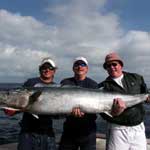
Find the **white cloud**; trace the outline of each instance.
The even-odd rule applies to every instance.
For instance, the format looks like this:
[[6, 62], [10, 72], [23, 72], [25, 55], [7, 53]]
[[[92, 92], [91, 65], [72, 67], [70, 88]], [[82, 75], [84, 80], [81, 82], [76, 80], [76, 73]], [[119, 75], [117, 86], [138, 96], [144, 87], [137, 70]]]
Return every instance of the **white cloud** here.
[[[109, 49], [115, 49], [117, 48], [120, 41], [120, 37], [122, 34], [122, 30], [119, 25], [119, 19], [116, 15], [111, 13], [107, 14], [104, 14], [100, 12], [101, 7], [103, 6], [105, 1], [96, 1], [98, 0], [90, 1], [91, 0], [85, 1], [85, 0], [81, 1], [77, 0], [78, 1], [71, 1], [70, 3], [62, 5], [53, 5], [46, 9], [51, 14], [50, 17], [52, 17], [52, 13], [54, 16], [56, 24], [56, 28], [58, 29], [58, 33], [57, 40], [60, 42], [59, 50], [60, 57], [68, 55], [68, 59], [74, 57], [78, 55], [82, 55], [88, 57], [92, 64], [102, 63], [103, 59], [98, 59], [105, 54]], [[50, 19], [49, 17], [50, 21], [51, 23], [51, 18]]]
[[129, 31], [122, 39], [120, 46], [120, 53], [121, 53], [123, 57], [125, 62], [125, 66], [127, 70], [141, 74], [144, 76], [146, 81], [150, 83], [149, 80], [150, 67], [149, 67], [150, 49], [150, 33], [142, 31]]
[[47, 24], [42, 23], [31, 16], [21, 16], [21, 14], [14, 14], [5, 10], [0, 10], [0, 54], [1, 52], [0, 61], [0, 69], [3, 71], [0, 74], [1, 79], [6, 79], [3, 75], [9, 75], [11, 81], [11, 75], [19, 78], [26, 79], [26, 77], [32, 77], [37, 71], [37, 64], [39, 64], [41, 58], [47, 56], [51, 56], [57, 63], [59, 67], [56, 77], [58, 81], [65, 77], [72, 75], [72, 62], [75, 57], [81, 55], [87, 57], [90, 67], [89, 75], [98, 81], [100, 81], [106, 77], [106, 73], [102, 67], [105, 55], [111, 51], [116, 51], [124, 58], [125, 64], [125, 68], [133, 72], [141, 73], [145, 75], [147, 82], [150, 70], [148, 67], [148, 59], [150, 55], [149, 49], [150, 47], [150, 42], [149, 33], [140, 31], [129, 31], [126, 33], [120, 24], [119, 17], [113, 13], [103, 13], [102, 10], [106, 1], [88, 0], [70, 0], [70, 2], [66, 4], [57, 4], [50, 6], [45, 10], [50, 13]]
[[0, 21], [1, 19], [0, 26], [1, 30], [0, 31], [0, 54], [1, 52], [0, 59], [0, 67], [1, 71], [0, 75], [1, 77], [1, 81], [8, 80], [7, 77], [8, 75], [9, 77], [13, 76], [25, 78], [25, 76], [35, 74], [35, 65], [37, 69], [37, 66], [42, 58], [48, 56], [53, 57], [53, 53], [49, 53], [49, 48], [50, 50], [53, 46], [53, 42], [49, 35], [53, 35], [55, 31], [53, 27], [49, 27], [39, 22], [33, 18], [31, 17], [26, 16], [22, 16], [18, 14], [13, 14], [9, 12], [4, 10], [0, 10]]

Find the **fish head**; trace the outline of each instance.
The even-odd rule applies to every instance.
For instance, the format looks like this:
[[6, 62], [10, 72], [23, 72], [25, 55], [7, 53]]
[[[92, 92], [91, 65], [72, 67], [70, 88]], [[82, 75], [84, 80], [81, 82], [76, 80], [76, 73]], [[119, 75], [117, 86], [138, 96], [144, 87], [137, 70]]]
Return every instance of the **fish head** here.
[[33, 94], [33, 92], [26, 89], [20, 89], [18, 90], [14, 90], [4, 91], [0, 92], [0, 104], [2, 104], [6, 106], [7, 107], [11, 107], [19, 109], [23, 109], [28, 106], [29, 101], [29, 97]]

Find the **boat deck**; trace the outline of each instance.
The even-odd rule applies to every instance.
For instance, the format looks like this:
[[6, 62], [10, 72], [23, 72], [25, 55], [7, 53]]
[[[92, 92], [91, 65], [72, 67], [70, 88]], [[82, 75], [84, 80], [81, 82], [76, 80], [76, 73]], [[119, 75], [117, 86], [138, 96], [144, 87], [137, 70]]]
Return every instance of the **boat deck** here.
[[[17, 150], [17, 143], [10, 143], [12, 144], [8, 144], [0, 145], [0, 150]], [[105, 147], [105, 140], [103, 139], [98, 139], [97, 142], [97, 150], [106, 150], [104, 149]]]
[[[97, 146], [96, 150], [105, 150], [105, 144], [106, 140], [105, 139], [105, 135], [101, 134], [97, 134], [97, 138], [96, 141], [97, 141], [96, 145], [97, 143], [96, 148]], [[0, 150], [17, 150], [17, 143], [12, 143], [8, 144], [0, 145]], [[147, 139], [147, 150], [150, 150], [150, 139]]]

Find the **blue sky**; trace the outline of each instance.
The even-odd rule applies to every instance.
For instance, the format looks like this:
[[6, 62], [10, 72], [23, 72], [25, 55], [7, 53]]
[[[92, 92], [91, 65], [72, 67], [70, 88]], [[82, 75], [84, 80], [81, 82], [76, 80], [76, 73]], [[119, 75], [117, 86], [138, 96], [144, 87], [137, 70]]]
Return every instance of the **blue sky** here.
[[38, 74], [38, 66], [42, 58], [49, 56], [55, 60], [59, 68], [54, 79], [58, 82], [63, 78], [73, 75], [72, 68], [72, 63], [75, 57], [80, 56], [85, 56], [88, 60], [90, 69], [88, 75], [89, 76], [99, 82], [106, 78], [107, 74], [102, 66], [104, 61], [105, 55], [110, 52], [114, 51], [120, 54], [125, 63], [124, 70], [141, 74], [143, 75], [147, 84], [150, 84], [150, 69], [149, 65], [150, 51], [150, 24], [149, 13], [150, 0], [68, 0], [28, 0], [24, 1], [18, 0], [0, 0], [0, 53], [1, 51], [0, 60], [0, 82], [24, 82], [27, 78], [37, 76]]
[[45, 18], [46, 13], [45, 13], [43, 9], [46, 7], [48, 2], [47, 2], [44, 0], [28, 0], [24, 1], [16, 0], [4, 0], [0, 1], [0, 8], [3, 9], [4, 9], [13, 13], [19, 13], [24, 16], [33, 16], [38, 19], [44, 20]]
[[[138, 0], [110, 0], [106, 2], [104, 6], [103, 11], [107, 13], [110, 12], [116, 13], [119, 16], [122, 26], [128, 30], [130, 29], [143, 30], [149, 31], [150, 28], [149, 23], [150, 25], [150, 20], [148, 19], [148, 15], [150, 12], [149, 5], [150, 7], [150, 1], [148, 0], [142, 0], [144, 1]], [[73, 0], [28, 0], [24, 1], [16, 0], [3, 0], [1, 1], [0, 2], [0, 7], [1, 9], [5, 9], [13, 13], [19, 13], [24, 16], [33, 16], [38, 19], [42, 21], [46, 21], [49, 15], [46, 11], [46, 9], [48, 5], [52, 7], [54, 5], [59, 4], [63, 4], [68, 3]]]
[[144, 1], [138, 0], [110, 0], [106, 5], [106, 9], [107, 11], [116, 13], [119, 17], [121, 21], [122, 26], [128, 30], [130, 29], [143, 30], [149, 31], [150, 28], [149, 23], [150, 25], [150, 20], [148, 19], [148, 15], [150, 12], [149, 5], [150, 7], [150, 1], [148, 0], [142, 0]]

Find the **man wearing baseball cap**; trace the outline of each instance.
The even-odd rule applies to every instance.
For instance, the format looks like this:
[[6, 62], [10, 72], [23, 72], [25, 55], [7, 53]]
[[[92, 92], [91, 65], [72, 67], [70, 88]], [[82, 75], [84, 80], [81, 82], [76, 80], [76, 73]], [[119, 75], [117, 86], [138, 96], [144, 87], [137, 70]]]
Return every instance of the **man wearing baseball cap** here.
[[[67, 117], [65, 122], [64, 123], [64, 128], [63, 133], [61, 138], [59, 150], [78, 150], [79, 147], [80, 149], [81, 150], [96, 150], [96, 125], [95, 121], [96, 119], [96, 115], [94, 114], [87, 114], [85, 113], [80, 111], [80, 108], [74, 108], [71, 115]], [[84, 57], [76, 57], [73, 63], [73, 68], [74, 76], [69, 78], [67, 78], [61, 81], [62, 86], [67, 85], [78, 86], [86, 88], [90, 88], [94, 89], [98, 87], [97, 83], [93, 80], [87, 77], [88, 69], [88, 62], [86, 58]]]
[[[56, 147], [54, 133], [52, 125], [52, 117], [49, 115], [36, 115], [25, 112], [24, 111], [23, 117], [20, 124], [21, 128], [21, 131], [19, 135], [18, 148], [18, 150], [56, 150]], [[57, 67], [54, 61], [50, 58], [44, 58], [41, 62], [39, 66], [39, 70], [40, 76], [38, 77], [33, 78], [29, 79], [24, 83], [24, 87], [26, 88], [37, 87], [47, 87], [52, 85], [56, 83], [52, 80], [54, 80], [54, 77]], [[10, 110], [5, 110], [6, 114], [11, 115], [13, 115], [17, 112], [13, 112]]]
[[[104, 113], [101, 115], [104, 119], [108, 121], [108, 131], [106, 141], [106, 149], [109, 150], [146, 150], [146, 144], [145, 129], [143, 121], [144, 117], [144, 109], [142, 104], [141, 103], [134, 106], [130, 108], [126, 108], [125, 101], [119, 98], [115, 98], [117, 99], [114, 99], [114, 105], [111, 113], [113, 117]], [[106, 71], [107, 71], [108, 75], [108, 76], [104, 81], [99, 84], [99, 87], [104, 89], [105, 91], [112, 92], [116, 92], [126, 94], [137, 94], [146, 93], [147, 89], [146, 85], [142, 76], [135, 73], [131, 73], [123, 71], [124, 62], [121, 58], [117, 53], [113, 52], [106, 55], [105, 60], [103, 66]]]

